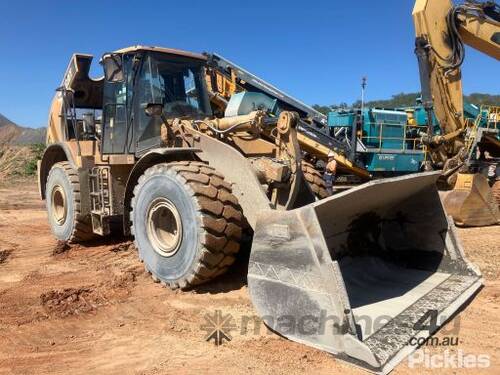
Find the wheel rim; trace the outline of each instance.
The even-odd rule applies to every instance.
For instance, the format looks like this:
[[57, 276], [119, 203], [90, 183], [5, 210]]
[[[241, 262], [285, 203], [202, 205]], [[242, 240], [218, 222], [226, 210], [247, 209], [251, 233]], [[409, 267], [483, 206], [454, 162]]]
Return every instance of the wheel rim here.
[[165, 257], [171, 257], [178, 251], [182, 242], [182, 224], [178, 210], [172, 202], [165, 198], [160, 198], [153, 201], [148, 209], [147, 220], [147, 233], [151, 244], [154, 250], [159, 254]]
[[66, 222], [67, 212], [66, 195], [63, 189], [60, 185], [55, 185], [52, 191], [51, 198], [51, 208], [52, 216], [55, 222], [59, 225], [63, 225]]

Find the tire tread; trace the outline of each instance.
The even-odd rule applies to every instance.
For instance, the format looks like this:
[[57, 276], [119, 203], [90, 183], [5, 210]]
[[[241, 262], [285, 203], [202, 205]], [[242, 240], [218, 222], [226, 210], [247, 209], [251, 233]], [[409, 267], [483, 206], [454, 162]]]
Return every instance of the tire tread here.
[[329, 197], [331, 194], [328, 192], [326, 184], [320, 172], [311, 164], [303, 160], [302, 163], [302, 171], [304, 176], [315, 196], [319, 199], [323, 199]]
[[[133, 221], [133, 212], [136, 206], [136, 197], [141, 187], [151, 175], [162, 174], [169, 174], [183, 183], [197, 207], [199, 232], [197, 257], [187, 275], [175, 281], [167, 281], [161, 280], [162, 284], [173, 289], [187, 289], [208, 281], [224, 273], [235, 260], [235, 256], [239, 250], [242, 235], [243, 215], [237, 199], [232, 193], [232, 186], [224, 180], [224, 176], [206, 163], [191, 161], [158, 164], [151, 167], [140, 177], [135, 189], [131, 204], [131, 220], [132, 224], [131, 233], [134, 234]], [[160, 278], [149, 269], [154, 278]], [[135, 245], [138, 249], [138, 244], [134, 238]]]
[[81, 211], [81, 191], [79, 178], [78, 174], [70, 164], [68, 161], [62, 161], [53, 165], [48, 177], [50, 181], [50, 176], [55, 169], [59, 168], [63, 170], [67, 177], [70, 183], [74, 210], [73, 216], [74, 222], [72, 232], [68, 241], [74, 243], [84, 242], [95, 238], [92, 228], [84, 216]]

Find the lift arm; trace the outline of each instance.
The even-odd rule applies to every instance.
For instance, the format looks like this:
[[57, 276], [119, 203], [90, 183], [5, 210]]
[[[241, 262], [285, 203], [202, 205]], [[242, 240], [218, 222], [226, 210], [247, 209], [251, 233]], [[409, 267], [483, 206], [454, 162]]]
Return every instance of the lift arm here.
[[313, 108], [279, 89], [220, 55], [206, 53], [207, 59], [209, 90], [212, 96], [211, 100], [224, 109], [227, 105], [227, 100], [235, 93], [241, 91], [250, 91], [261, 92], [278, 101], [284, 110], [298, 112], [301, 118], [297, 125], [298, 140], [303, 150], [320, 159], [326, 160], [329, 154], [333, 154], [339, 165], [339, 170], [355, 175], [366, 181], [371, 177], [369, 172], [355, 163], [354, 158], [356, 145], [348, 144], [332, 137], [328, 134], [327, 117]]

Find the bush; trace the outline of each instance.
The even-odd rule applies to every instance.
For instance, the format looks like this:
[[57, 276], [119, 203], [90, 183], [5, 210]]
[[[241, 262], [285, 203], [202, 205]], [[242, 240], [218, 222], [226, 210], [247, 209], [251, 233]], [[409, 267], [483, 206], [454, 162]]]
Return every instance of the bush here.
[[26, 165], [25, 164], [24, 174], [27, 176], [31, 176], [36, 174], [37, 168], [37, 160], [33, 159], [29, 161], [28, 161]]
[[32, 158], [25, 164], [24, 173], [27, 176], [31, 176], [36, 174], [37, 168], [37, 161], [41, 159], [45, 150], [45, 146], [44, 144], [36, 143], [38, 144], [34, 144], [30, 147], [32, 154]]

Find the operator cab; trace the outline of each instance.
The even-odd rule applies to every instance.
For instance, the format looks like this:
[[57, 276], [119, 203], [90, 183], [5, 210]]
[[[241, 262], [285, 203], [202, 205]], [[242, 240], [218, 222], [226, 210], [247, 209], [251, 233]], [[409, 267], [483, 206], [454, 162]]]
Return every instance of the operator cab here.
[[88, 77], [92, 55], [74, 55], [67, 72], [61, 89], [72, 93], [66, 101], [65, 108], [68, 139], [89, 140], [99, 141], [102, 154], [135, 154], [140, 156], [148, 150], [161, 145], [161, 125], [166, 120], [177, 118], [202, 119], [212, 115], [204, 77], [204, 69], [207, 59], [202, 55], [165, 48], [136, 46], [105, 54], [101, 60], [105, 77], [95, 80]]

